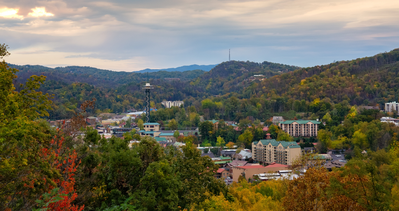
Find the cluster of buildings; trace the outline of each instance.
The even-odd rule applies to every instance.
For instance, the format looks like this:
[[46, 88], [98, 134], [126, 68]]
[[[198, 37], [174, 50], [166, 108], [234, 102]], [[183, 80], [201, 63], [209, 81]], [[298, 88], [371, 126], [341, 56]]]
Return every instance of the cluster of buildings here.
[[[161, 130], [160, 128], [160, 124], [158, 123], [144, 123], [144, 129], [137, 132], [143, 137], [148, 136], [155, 138], [158, 141], [174, 142], [177, 140], [174, 136], [175, 131], [171, 130]], [[179, 135], [188, 136], [192, 135], [197, 137], [201, 135], [197, 128], [196, 130], [179, 130]]]

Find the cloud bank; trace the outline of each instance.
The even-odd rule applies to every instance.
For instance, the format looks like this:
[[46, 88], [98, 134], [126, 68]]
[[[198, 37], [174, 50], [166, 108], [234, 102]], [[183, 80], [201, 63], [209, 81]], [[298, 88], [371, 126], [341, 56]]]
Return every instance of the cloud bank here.
[[304, 66], [310, 66], [329, 63], [335, 60], [347, 60], [372, 55], [399, 47], [399, 12], [399, 0], [354, 0], [350, 1], [338, 0], [270, 0], [266, 1], [236, 0], [172, 0], [168, 1], [152, 0], [143, 1], [111, 0], [100, 1], [88, 0], [15, 0], [11, 2], [0, 0], [0, 41], [9, 45], [11, 54], [6, 60], [11, 63], [22, 64], [36, 64], [48, 66], [59, 66], [76, 65], [89, 66], [120, 71], [132, 71], [148, 68], [164, 68], [192, 64], [216, 64], [227, 60], [230, 48], [233, 60], [267, 61]]

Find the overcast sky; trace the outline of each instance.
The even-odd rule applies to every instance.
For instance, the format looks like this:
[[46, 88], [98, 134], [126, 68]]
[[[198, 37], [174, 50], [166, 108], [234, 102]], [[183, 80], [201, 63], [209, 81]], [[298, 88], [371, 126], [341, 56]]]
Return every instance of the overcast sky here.
[[263, 0], [259, 1], [231, 0], [108, 0], [101, 1], [88, 0], [0, 0], [0, 43], [9, 44], [11, 56], [6, 58], [7, 62], [17, 64], [35, 64], [53, 67], [74, 65], [87, 66], [119, 71], [133, 71], [149, 68], [166, 68], [192, 64], [217, 64], [228, 60], [228, 52], [231, 48], [231, 59], [258, 62], [267, 61], [302, 66], [304, 67], [330, 63], [336, 60], [349, 60], [388, 51], [399, 47], [399, 0]]

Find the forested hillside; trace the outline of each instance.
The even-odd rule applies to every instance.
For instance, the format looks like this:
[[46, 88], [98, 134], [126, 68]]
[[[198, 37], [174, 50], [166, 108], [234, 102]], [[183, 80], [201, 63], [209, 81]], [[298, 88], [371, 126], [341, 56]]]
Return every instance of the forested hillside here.
[[109, 110], [116, 112], [122, 112], [132, 108], [139, 109], [144, 109], [144, 94], [141, 88], [148, 79], [155, 87], [152, 93], [152, 100], [157, 108], [162, 108], [160, 103], [164, 100], [184, 100], [187, 105], [201, 105], [201, 100], [214, 95], [222, 93], [224, 94], [243, 89], [251, 83], [247, 79], [256, 74], [260, 74], [269, 77], [299, 68], [298, 67], [266, 62], [261, 63], [232, 61], [223, 63], [206, 73], [202, 70], [198, 70], [181, 72], [168, 72], [164, 71], [145, 73], [138, 73], [116, 72], [87, 67], [81, 67], [49, 68], [41, 66], [21, 66], [11, 65], [9, 66], [20, 70], [17, 74], [18, 77], [14, 83], [22, 83], [32, 75], [43, 75], [47, 77], [45, 83], [40, 90], [46, 93], [52, 94], [54, 98], [53, 110], [50, 113], [50, 119], [58, 119], [69, 118], [80, 105], [83, 101], [96, 98], [96, 108], [98, 111]]
[[[155, 87], [152, 93], [152, 107], [162, 108], [161, 101], [166, 100], [183, 100], [186, 106], [195, 106], [199, 113], [209, 118], [222, 118], [226, 120], [237, 120], [246, 116], [255, 116], [261, 120], [265, 120], [276, 114], [293, 111], [298, 112], [304, 112], [311, 111], [317, 114], [319, 118], [323, 117], [326, 111], [320, 112], [321, 105], [327, 103], [325, 106], [330, 107], [335, 103], [343, 102], [352, 105], [377, 105], [382, 106], [384, 102], [398, 100], [399, 95], [397, 87], [399, 80], [397, 76], [399, 69], [399, 49], [393, 51], [355, 60], [337, 62], [326, 65], [304, 68], [267, 62], [260, 63], [231, 61], [221, 63], [209, 72], [197, 71], [182, 72], [176, 75], [172, 72], [157, 72], [148, 74], [151, 82]], [[31, 68], [27, 66], [21, 68], [18, 81], [23, 81], [29, 76], [34, 74], [39, 75], [43, 74], [47, 76], [47, 80], [40, 90], [54, 95], [54, 110], [50, 112], [52, 119], [67, 118], [76, 110], [83, 101], [96, 98], [96, 107], [97, 111], [109, 110], [119, 113], [133, 108], [139, 110], [144, 108], [144, 93], [141, 88], [146, 80], [146, 74], [103, 71], [96, 72], [96, 69], [76, 67], [49, 69]], [[176, 77], [182, 80], [165, 80], [165, 77]], [[264, 75], [254, 79], [253, 75]]]
[[10, 67], [20, 70], [18, 73], [18, 82], [23, 82], [32, 75], [43, 75], [47, 77], [47, 80], [61, 81], [69, 84], [79, 82], [102, 87], [115, 88], [121, 85], [133, 82], [139, 82], [146, 81], [148, 79], [165, 79], [171, 78], [186, 81], [194, 79], [206, 72], [201, 70], [196, 70], [179, 72], [175, 71], [176, 72], [162, 71], [145, 73], [127, 72], [117, 72], [108, 70], [104, 70], [90, 67], [70, 66], [66, 67], [48, 68], [49, 67], [26, 65], [22, 66], [14, 65], [10, 65]]
[[211, 71], [204, 74], [199, 77], [190, 84], [191, 85], [204, 88], [205, 87], [206, 92], [215, 95], [220, 94], [224, 94], [232, 92], [236, 92], [240, 90], [249, 84], [246, 79], [247, 79], [254, 75], [262, 75], [266, 78], [268, 78], [285, 72], [289, 72], [299, 68], [300, 67], [287, 65], [268, 62], [259, 63], [251, 62], [230, 61], [228, 62], [224, 62], [212, 69]]
[[399, 66], [399, 48], [390, 52], [378, 54], [372, 57], [361, 58], [354, 60], [337, 62], [326, 65], [304, 68], [285, 74], [280, 75], [261, 82], [254, 89], [258, 94], [264, 93], [270, 96], [276, 95], [290, 98], [298, 100], [304, 99], [307, 101], [312, 101], [318, 98], [328, 98], [337, 103], [346, 100], [352, 104], [360, 105], [363, 104], [382, 104], [387, 101], [398, 101], [398, 90], [399, 76], [398, 78]]

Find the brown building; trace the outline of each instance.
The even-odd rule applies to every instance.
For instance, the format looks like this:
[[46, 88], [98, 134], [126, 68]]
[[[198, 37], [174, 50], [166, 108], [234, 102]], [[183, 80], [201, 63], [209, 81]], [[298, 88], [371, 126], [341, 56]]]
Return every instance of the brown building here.
[[215, 175], [216, 178], [221, 178], [226, 179], [224, 178], [230, 177], [231, 179], [231, 175], [232, 176], [229, 168], [219, 168], [217, 171], [217, 173]]
[[268, 135], [268, 139], [252, 142], [252, 159], [256, 161], [261, 161], [267, 163], [277, 163], [287, 165], [291, 165], [294, 161], [302, 156], [301, 148], [296, 142], [276, 141], [275, 139], [271, 139]]
[[294, 137], [313, 137], [317, 136], [318, 128], [320, 126], [318, 126], [321, 122], [314, 120], [287, 120], [279, 123], [279, 127], [283, 130], [290, 135]]
[[261, 165], [241, 166], [239, 166], [233, 167], [233, 171], [232, 178], [233, 176], [233, 181], [238, 182], [238, 179], [240, 175], [243, 175], [248, 181], [248, 179], [252, 179], [254, 174], [269, 173], [277, 172], [280, 170], [288, 170], [288, 166], [287, 165], [277, 164], [272, 164], [265, 167]]

